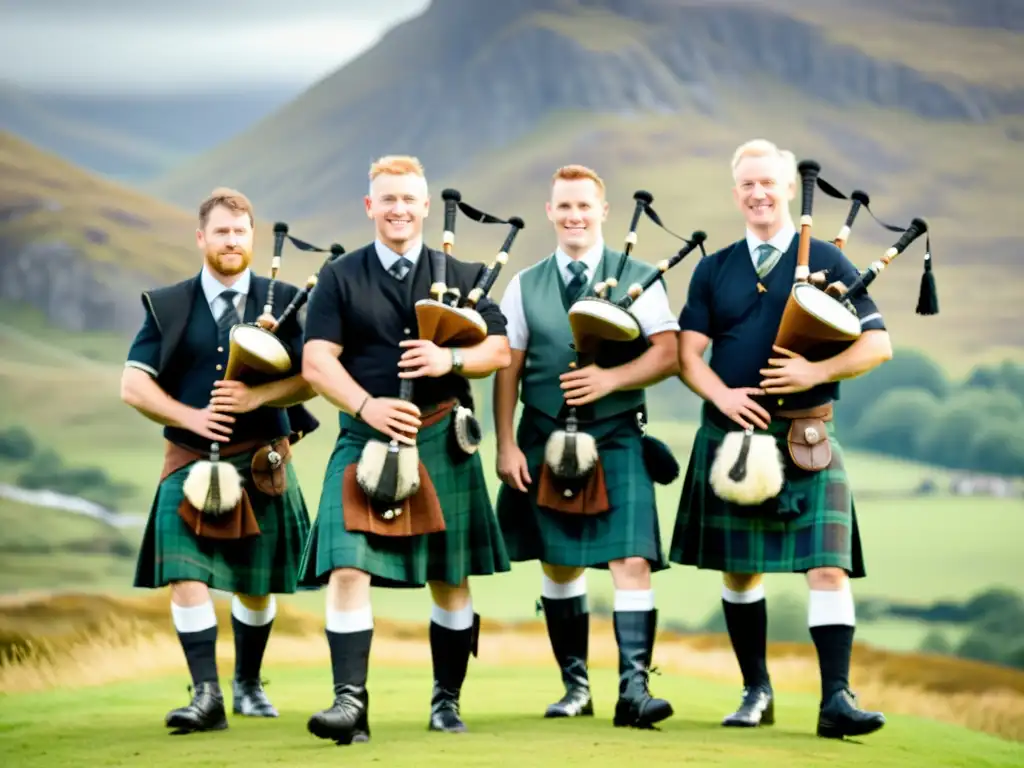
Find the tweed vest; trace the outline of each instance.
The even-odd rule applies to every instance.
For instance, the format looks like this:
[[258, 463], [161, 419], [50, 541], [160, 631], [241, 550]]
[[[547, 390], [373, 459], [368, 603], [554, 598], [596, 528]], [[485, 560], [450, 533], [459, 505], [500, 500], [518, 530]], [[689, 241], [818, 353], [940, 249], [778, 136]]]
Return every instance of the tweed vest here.
[[[523, 309], [529, 335], [521, 384], [521, 401], [555, 419], [559, 419], [565, 410], [564, 394], [559, 377], [570, 370], [569, 365], [576, 359], [565, 297], [565, 284], [558, 268], [556, 256], [552, 255], [520, 274]], [[600, 420], [643, 407], [645, 403], [644, 389], [613, 392], [596, 402], [577, 409], [580, 420]], [[630, 284], [644, 281], [657, 271], [651, 266], [631, 258], [627, 258], [617, 286], [605, 295], [613, 302], [624, 296]], [[606, 248], [583, 295], [593, 295], [593, 285], [617, 273], [623, 254]]]

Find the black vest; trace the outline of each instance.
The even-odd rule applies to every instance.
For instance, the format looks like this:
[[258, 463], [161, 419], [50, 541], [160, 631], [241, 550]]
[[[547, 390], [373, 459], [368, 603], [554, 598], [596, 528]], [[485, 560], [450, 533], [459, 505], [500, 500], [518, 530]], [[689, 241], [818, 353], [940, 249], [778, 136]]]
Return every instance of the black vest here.
[[[197, 275], [183, 282], [144, 294], [143, 300], [161, 330], [161, 346], [157, 382], [169, 396], [190, 407], [205, 408], [209, 403], [214, 382], [221, 379], [230, 352], [226, 340], [218, 338], [217, 325]], [[288, 435], [295, 439], [316, 429], [318, 422], [301, 404], [285, 409], [264, 406], [246, 414], [236, 414], [229, 445], [255, 439], [268, 440]], [[244, 312], [243, 322], [252, 323], [259, 316], [266, 298], [269, 282], [268, 278], [252, 275]], [[184, 429], [169, 426], [164, 428], [164, 435], [169, 441], [205, 452], [210, 448], [210, 442]], [[279, 282], [275, 286], [275, 313], [279, 314], [297, 292], [296, 287]], [[292, 370], [282, 376], [269, 376], [252, 373], [245, 376], [246, 383], [254, 386], [301, 372], [294, 363]]]

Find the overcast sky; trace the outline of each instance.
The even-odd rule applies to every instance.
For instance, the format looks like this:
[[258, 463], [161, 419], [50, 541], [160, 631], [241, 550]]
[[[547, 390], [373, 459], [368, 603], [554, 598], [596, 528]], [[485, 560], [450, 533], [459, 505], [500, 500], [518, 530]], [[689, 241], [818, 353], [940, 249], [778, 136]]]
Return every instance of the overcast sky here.
[[309, 84], [372, 45], [390, 26], [424, 11], [430, 0], [195, 0], [0, 0], [0, 79], [31, 88], [75, 92], [136, 92], [216, 90], [244, 84]]

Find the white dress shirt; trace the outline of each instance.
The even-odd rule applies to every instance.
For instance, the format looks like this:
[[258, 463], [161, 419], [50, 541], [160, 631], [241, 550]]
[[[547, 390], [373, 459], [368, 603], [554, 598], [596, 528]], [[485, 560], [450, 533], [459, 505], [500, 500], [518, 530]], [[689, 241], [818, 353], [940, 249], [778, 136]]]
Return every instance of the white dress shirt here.
[[752, 262], [757, 267], [758, 249], [761, 245], [768, 243], [784, 254], [789, 248], [796, 233], [795, 225], [787, 222], [774, 236], [767, 241], [763, 240], [748, 228], [746, 231], [746, 238]]
[[[660, 282], [656, 282], [631, 305], [630, 310], [647, 336], [664, 331], [679, 331], [678, 319], [672, 312], [665, 289]], [[499, 307], [506, 319], [507, 338], [512, 349], [525, 350], [528, 346], [529, 332], [523, 307], [520, 279], [521, 271], [513, 276], [506, 288]], [[599, 241], [579, 259], [588, 267], [584, 274], [587, 280], [586, 288], [590, 288], [594, 274], [603, 255], [604, 243]], [[554, 254], [563, 281], [567, 286], [574, 276], [567, 266], [572, 259], [559, 248]]]
[[223, 310], [223, 302], [218, 299], [224, 290], [233, 290], [238, 292], [233, 301], [240, 318], [244, 317], [244, 309], [239, 309], [243, 307], [250, 289], [251, 279], [251, 270], [247, 268], [232, 286], [224, 286], [213, 274], [204, 262], [200, 277], [201, 286], [214, 318], [219, 318]]
[[381, 263], [385, 270], [389, 270], [403, 255], [412, 263], [410, 274], [415, 268], [422, 249], [422, 240], [419, 238], [410, 242], [409, 246], [404, 254], [399, 254], [387, 246], [378, 239], [375, 239], [374, 244], [376, 252]]

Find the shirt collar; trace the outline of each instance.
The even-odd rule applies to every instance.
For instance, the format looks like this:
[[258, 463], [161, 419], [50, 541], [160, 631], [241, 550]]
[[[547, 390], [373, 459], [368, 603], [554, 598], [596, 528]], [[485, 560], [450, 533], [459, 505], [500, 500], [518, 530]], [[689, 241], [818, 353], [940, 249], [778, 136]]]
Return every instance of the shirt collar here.
[[[603, 239], [599, 239], [579, 260], [586, 265], [587, 269], [585, 274], [588, 280], [592, 279], [599, 263], [603, 255], [604, 247]], [[555, 250], [556, 262], [562, 275], [570, 280], [572, 276], [568, 266], [572, 259], [560, 247]]]
[[[784, 253], [788, 250], [796, 233], [795, 227], [791, 222], [787, 222], [767, 243]], [[748, 228], [746, 234], [746, 240], [751, 256], [756, 256], [758, 247], [766, 242]]]
[[374, 240], [375, 249], [382, 266], [387, 270], [404, 255], [412, 264], [414, 268], [422, 251], [422, 238], [418, 238], [410, 242], [409, 246], [404, 254], [399, 254], [386, 245], [378, 239]]
[[213, 274], [205, 263], [200, 276], [201, 285], [207, 302], [212, 306], [220, 294], [226, 290], [233, 290], [244, 296], [249, 292], [251, 280], [251, 270], [247, 268], [232, 286], [224, 286]]

